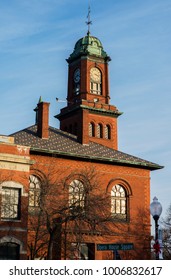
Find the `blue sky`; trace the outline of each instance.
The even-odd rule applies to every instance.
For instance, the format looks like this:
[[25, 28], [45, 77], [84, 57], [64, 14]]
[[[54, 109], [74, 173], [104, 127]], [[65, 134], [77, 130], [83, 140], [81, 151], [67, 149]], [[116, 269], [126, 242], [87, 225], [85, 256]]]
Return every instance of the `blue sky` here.
[[65, 100], [67, 92], [67, 65], [66, 60], [72, 51], [77, 40], [86, 35], [87, 27], [85, 23], [89, 2], [91, 6], [91, 19], [93, 23], [91, 27], [91, 34], [99, 38], [105, 50], [112, 59], [109, 66], [110, 76], [110, 86], [111, 104], [115, 105], [124, 113], [119, 119], [118, 127], [119, 137], [119, 150], [158, 163], [166, 168], [151, 173], [151, 199], [156, 195], [164, 207], [163, 216], [171, 201], [171, 108], [171, 0], [165, 0], [81, 0], [8, 0], [0, 2], [0, 109], [1, 113], [0, 124], [0, 134], [7, 135], [33, 124], [35, 120], [34, 109], [40, 96], [43, 100], [51, 103], [50, 110], [50, 125], [56, 127], [60, 126], [54, 116], [66, 103], [56, 103], [55, 97]]

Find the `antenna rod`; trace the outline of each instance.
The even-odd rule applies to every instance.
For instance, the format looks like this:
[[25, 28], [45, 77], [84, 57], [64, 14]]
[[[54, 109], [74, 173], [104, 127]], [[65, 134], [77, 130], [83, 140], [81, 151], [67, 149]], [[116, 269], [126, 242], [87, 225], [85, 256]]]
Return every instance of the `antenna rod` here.
[[90, 14], [91, 10], [90, 9], [90, 4], [88, 8], [88, 13], [87, 17], [88, 21], [87, 19], [86, 23], [88, 26], [88, 30], [87, 35], [91, 34], [90, 33], [90, 26], [92, 23], [92, 21], [90, 19]]

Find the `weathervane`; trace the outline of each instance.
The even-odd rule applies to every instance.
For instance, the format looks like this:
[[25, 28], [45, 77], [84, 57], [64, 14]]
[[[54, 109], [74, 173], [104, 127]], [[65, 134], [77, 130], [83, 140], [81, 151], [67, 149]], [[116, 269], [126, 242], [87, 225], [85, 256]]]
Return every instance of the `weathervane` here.
[[88, 30], [87, 35], [91, 34], [90, 33], [90, 26], [92, 23], [92, 21], [90, 19], [90, 4], [88, 8], [88, 13], [87, 17], [88, 21], [87, 19], [86, 23], [88, 26]]

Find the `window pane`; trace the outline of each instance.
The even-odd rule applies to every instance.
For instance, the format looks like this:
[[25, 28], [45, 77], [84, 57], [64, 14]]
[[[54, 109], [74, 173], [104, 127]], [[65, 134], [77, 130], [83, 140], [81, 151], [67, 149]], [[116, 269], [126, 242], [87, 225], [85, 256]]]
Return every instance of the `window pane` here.
[[119, 191], [116, 191], [115, 194], [116, 197], [120, 197], [121, 195]]
[[[111, 213], [114, 214], [118, 215], [118, 218], [126, 218], [126, 193], [123, 187], [119, 185], [114, 185], [111, 191]], [[115, 217], [117, 217], [116, 215]]]
[[94, 137], [95, 135], [95, 127], [94, 123], [89, 123], [89, 135], [90, 137]]
[[83, 182], [77, 181], [79, 180], [76, 180], [72, 181], [69, 187], [69, 205], [72, 206], [72, 205], [75, 206], [79, 206], [84, 207], [84, 187], [82, 183]]
[[35, 191], [31, 190], [29, 192], [29, 206], [34, 206], [34, 192]]
[[97, 124], [97, 137], [99, 138], [103, 138], [103, 128], [102, 124]]
[[30, 175], [30, 176], [29, 180], [30, 178], [29, 191], [29, 207], [36, 207], [38, 208], [40, 204], [40, 193], [41, 191], [40, 186], [40, 182], [39, 178], [33, 175]]
[[94, 82], [90, 82], [90, 93], [95, 94], [101, 95], [101, 83], [100, 82], [98, 83]]
[[120, 200], [116, 200], [116, 213], [120, 213]]
[[126, 201], [125, 200], [121, 200], [121, 213], [124, 214], [126, 213]]
[[100, 127], [98, 123], [97, 128], [97, 137], [100, 138]]
[[116, 207], [115, 205], [116, 205], [114, 198], [113, 200], [112, 198], [111, 209], [112, 214], [113, 213], [117, 212], [115, 211]]
[[92, 130], [93, 130], [92, 127], [92, 123], [90, 123], [89, 126], [89, 136], [92, 137], [93, 136], [92, 133], [93, 135]]
[[100, 138], [103, 138], [103, 127], [100, 123], [99, 128], [100, 126]]
[[111, 130], [109, 125], [106, 125], [105, 128], [105, 138], [107, 139], [111, 139]]
[[5, 187], [3, 187], [2, 190], [2, 197], [1, 214], [1, 218], [8, 219], [18, 219], [19, 217], [19, 210], [20, 204], [19, 206], [20, 200], [20, 189], [11, 188]]

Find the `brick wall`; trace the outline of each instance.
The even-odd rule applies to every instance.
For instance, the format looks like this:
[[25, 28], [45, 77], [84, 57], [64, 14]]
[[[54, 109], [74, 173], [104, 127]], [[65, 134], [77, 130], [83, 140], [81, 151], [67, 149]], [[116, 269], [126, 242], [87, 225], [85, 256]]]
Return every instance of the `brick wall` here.
[[9, 143], [0, 143], [0, 171], [1, 169], [0, 176], [0, 206], [2, 200], [1, 195], [2, 191], [2, 187], [7, 187], [18, 188], [21, 190], [20, 211], [21, 215], [18, 220], [8, 219], [5, 220], [1, 218], [1, 206], [0, 209], [0, 243], [7, 242], [12, 242], [16, 243], [20, 245], [20, 259], [27, 259], [27, 235], [28, 213], [28, 192], [29, 172], [31, 163], [29, 154], [30, 150], [29, 147], [22, 146]]
[[[116, 184], [120, 184], [126, 188], [129, 197], [128, 201], [128, 221], [121, 224], [118, 224], [120, 229], [116, 230], [117, 223], [114, 225], [112, 231], [114, 230], [115, 234], [111, 236], [96, 236], [84, 235], [84, 241], [90, 243], [128, 243], [133, 242], [137, 252], [139, 251], [139, 256], [149, 259], [149, 250], [150, 230], [150, 217], [149, 213], [150, 195], [150, 172], [147, 170], [131, 167], [117, 166], [109, 164], [90, 162], [60, 158], [55, 158], [32, 155], [32, 159], [36, 162], [34, 168], [37, 170], [43, 171], [48, 177], [51, 172], [60, 180], [67, 177], [72, 173], [82, 173], [83, 170], [88, 169], [95, 169], [95, 171], [98, 175], [98, 179], [100, 183], [99, 187], [105, 192], [107, 191], [110, 193], [112, 186]], [[96, 259], [103, 259], [107, 258], [107, 253], [96, 251]], [[143, 231], [144, 236], [148, 237], [145, 241], [141, 235]], [[127, 232], [131, 234], [128, 239]], [[122, 252], [123, 258], [125, 253]], [[146, 251], [144, 251], [144, 247], [146, 247]], [[133, 258], [132, 254], [129, 258]], [[141, 222], [143, 225], [141, 228]], [[145, 228], [143, 227], [145, 222]]]

